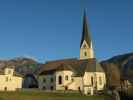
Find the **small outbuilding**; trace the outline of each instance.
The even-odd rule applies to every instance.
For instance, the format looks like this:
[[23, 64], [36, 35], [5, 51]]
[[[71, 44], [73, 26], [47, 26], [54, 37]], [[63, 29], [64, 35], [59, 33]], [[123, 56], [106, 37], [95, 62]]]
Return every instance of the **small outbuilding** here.
[[8, 66], [9, 67], [5, 67], [4, 70], [0, 70], [0, 91], [15, 91], [22, 88], [22, 85], [23, 79], [22, 75], [21, 75], [14, 71], [14, 67]]

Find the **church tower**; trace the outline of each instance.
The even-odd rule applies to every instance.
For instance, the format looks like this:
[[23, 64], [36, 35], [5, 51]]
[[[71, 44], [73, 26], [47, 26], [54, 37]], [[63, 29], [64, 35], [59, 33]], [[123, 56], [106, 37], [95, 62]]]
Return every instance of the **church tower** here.
[[80, 46], [80, 59], [89, 59], [94, 58], [93, 50], [92, 43], [90, 35], [90, 32], [88, 28], [87, 21], [86, 12], [84, 11], [83, 21], [83, 25], [82, 36]]

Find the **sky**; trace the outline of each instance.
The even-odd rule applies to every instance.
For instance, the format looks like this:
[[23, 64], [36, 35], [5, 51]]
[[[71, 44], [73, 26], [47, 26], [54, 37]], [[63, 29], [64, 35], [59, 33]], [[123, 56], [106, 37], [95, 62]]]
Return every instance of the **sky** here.
[[0, 59], [10, 59], [16, 57], [27, 57], [35, 59], [40, 62], [45, 62], [45, 61], [61, 59], [72, 58], [79, 58], [79, 50], [81, 37], [82, 27], [83, 8], [86, 8], [87, 17], [92, 39], [95, 56], [99, 61], [104, 60], [116, 55], [132, 52], [133, 50], [133, 5], [133, 0], [0, 0]]

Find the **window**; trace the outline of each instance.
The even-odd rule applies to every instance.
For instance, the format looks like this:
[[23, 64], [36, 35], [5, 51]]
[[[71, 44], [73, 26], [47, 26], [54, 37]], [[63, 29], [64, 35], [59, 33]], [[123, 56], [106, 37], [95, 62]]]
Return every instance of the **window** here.
[[74, 80], [72, 77], [71, 81], [73, 82]]
[[87, 52], [84, 52], [84, 56], [87, 56]]
[[68, 80], [68, 75], [66, 75], [65, 78], [65, 80]]
[[5, 87], [4, 90], [7, 91], [7, 87]]
[[65, 90], [68, 90], [68, 86], [65, 86]]
[[52, 91], [54, 89], [52, 85], [50, 88]]
[[62, 76], [59, 76], [58, 79], [58, 84], [62, 84]]
[[91, 77], [91, 84], [93, 87], [93, 77]]
[[79, 92], [81, 90], [79, 86], [78, 88]]
[[99, 84], [102, 85], [102, 77], [99, 77]]
[[53, 78], [51, 78], [51, 82], [53, 82]]
[[44, 84], [46, 81], [45, 77], [43, 80]]

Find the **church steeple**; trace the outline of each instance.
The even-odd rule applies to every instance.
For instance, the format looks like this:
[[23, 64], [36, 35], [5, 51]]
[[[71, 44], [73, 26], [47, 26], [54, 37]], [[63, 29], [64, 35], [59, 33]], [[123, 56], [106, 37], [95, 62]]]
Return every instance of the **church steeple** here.
[[90, 31], [88, 29], [87, 18], [85, 10], [84, 10], [83, 23], [82, 37], [81, 39], [80, 48], [82, 46], [84, 39], [86, 41], [89, 47], [91, 46], [91, 42]]
[[90, 30], [88, 29], [87, 18], [85, 10], [84, 9], [83, 23], [83, 27], [81, 40], [80, 47], [80, 59], [85, 59], [94, 58], [92, 44], [90, 33]]

